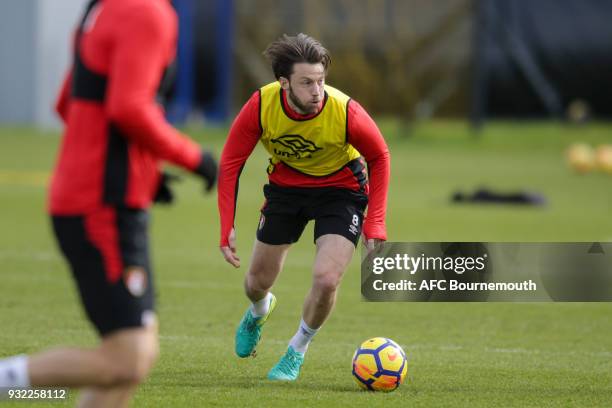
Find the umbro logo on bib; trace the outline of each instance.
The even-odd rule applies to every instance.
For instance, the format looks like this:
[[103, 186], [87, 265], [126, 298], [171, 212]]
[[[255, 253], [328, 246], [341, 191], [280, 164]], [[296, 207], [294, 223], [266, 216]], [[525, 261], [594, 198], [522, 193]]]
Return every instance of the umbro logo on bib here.
[[294, 158], [299, 159], [312, 157], [312, 154], [323, 148], [317, 146], [312, 142], [297, 134], [292, 135], [284, 135], [270, 140], [273, 145], [274, 153], [275, 154], [281, 157]]

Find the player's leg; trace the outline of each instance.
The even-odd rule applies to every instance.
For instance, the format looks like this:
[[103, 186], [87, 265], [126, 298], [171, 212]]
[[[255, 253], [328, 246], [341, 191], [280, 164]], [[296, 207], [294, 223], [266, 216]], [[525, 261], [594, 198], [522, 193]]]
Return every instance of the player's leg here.
[[90, 387], [82, 390], [79, 401], [79, 407], [123, 407], [128, 405], [139, 383], [145, 379], [158, 354], [157, 325], [154, 324], [144, 332], [135, 328], [133, 335], [120, 338], [119, 336], [103, 341], [102, 348], [108, 349], [112, 354], [124, 359], [123, 366], [131, 366], [129, 375], [133, 380], [114, 387]]
[[244, 282], [245, 292], [248, 298], [255, 304], [267, 295], [281, 270], [290, 245], [298, 240], [307, 224], [308, 220], [299, 214], [301, 199], [289, 190], [273, 185], [264, 185], [265, 204], [262, 208], [249, 268]]
[[286, 256], [291, 244], [272, 245], [262, 242], [256, 239], [254, 245], [248, 272], [245, 276], [244, 285], [245, 293], [252, 303], [256, 303], [268, 295], [270, 290], [279, 274], [282, 269]]
[[340, 284], [343, 275], [353, 255], [355, 248], [352, 242], [340, 235], [328, 234], [317, 238], [317, 252], [313, 269], [313, 284], [304, 302], [302, 319], [296, 333], [290, 341], [288, 349], [277, 365], [270, 370], [268, 378], [274, 380], [295, 380], [298, 376], [309, 344], [331, 312], [335, 303], [337, 290]]
[[302, 319], [296, 332], [290, 342], [286, 353], [277, 364], [268, 372], [268, 378], [274, 380], [296, 380], [304, 360], [305, 353], [312, 339], [331, 312], [335, 303], [337, 290], [340, 284], [342, 277], [352, 258], [360, 235], [364, 209], [367, 203], [367, 198], [362, 194], [340, 190], [341, 191], [327, 192], [316, 201], [312, 211], [315, 219], [315, 240], [317, 251], [313, 268], [313, 284], [304, 302]]
[[[9, 388], [14, 387], [49, 387], [53, 386], [77, 388], [86, 386], [97, 388], [97, 399], [104, 401], [117, 390], [115, 402], [125, 398], [125, 390], [132, 389], [146, 377], [158, 355], [157, 325], [152, 319], [150, 324], [145, 327], [118, 330], [104, 337], [99, 347], [94, 349], [62, 348], [51, 350], [23, 358], [21, 363], [11, 365], [9, 360], [0, 361], [0, 369], [3, 373], [4, 382], [0, 386]], [[104, 406], [118, 406], [116, 403]], [[7, 380], [13, 378], [12, 382]]]
[[89, 386], [106, 388], [114, 386], [139, 383], [150, 369], [158, 354], [157, 325], [152, 324], [146, 327], [132, 328], [119, 330], [103, 338], [98, 349], [89, 349], [67, 348], [51, 350], [31, 356], [28, 360], [28, 368], [31, 385], [40, 387], [57, 385], [69, 387], [76, 387]]
[[[113, 299], [105, 306], [95, 301], [95, 297], [88, 295], [89, 300], [94, 300], [93, 304], [86, 302], [87, 312], [103, 337], [100, 347], [103, 353], [123, 366], [123, 375], [127, 375], [128, 380], [112, 387], [89, 387], [83, 390], [80, 400], [79, 406], [127, 406], [138, 385], [145, 380], [157, 357], [159, 348], [158, 341], [158, 325], [154, 311], [154, 291], [148, 249], [148, 213], [138, 210], [116, 209], [116, 221], [121, 259], [124, 266], [119, 280], [113, 284], [101, 285], [107, 290], [106, 299]], [[79, 279], [82, 295], [88, 287]]]
[[283, 266], [290, 245], [298, 240], [304, 229], [308, 220], [298, 215], [300, 200], [294, 198], [286, 191], [275, 186], [268, 185], [264, 187], [266, 203], [263, 207], [249, 268], [244, 281], [245, 293], [252, 303], [244, 314], [236, 332], [235, 341], [235, 352], [240, 357], [247, 357], [255, 354], [255, 349], [261, 337], [262, 326], [267, 320], [276, 305], [276, 298], [270, 291]]
[[270, 291], [283, 266], [290, 244], [273, 245], [262, 242], [256, 239], [248, 272], [245, 277], [244, 286], [246, 296], [251, 300], [251, 305], [245, 312], [241, 321], [238, 326], [235, 337], [235, 351], [238, 356], [243, 358], [255, 354], [255, 348], [260, 340], [262, 327], [276, 306], [276, 298]]
[[[312, 286], [304, 302], [303, 319], [307, 329], [318, 330], [330, 314], [335, 303], [337, 291], [344, 273], [352, 258], [361, 233], [364, 211], [367, 204], [367, 197], [360, 193], [344, 190], [339, 190], [334, 193], [336, 199], [318, 207], [316, 211], [315, 240], [317, 251], [313, 268], [313, 279]], [[297, 348], [301, 349], [303, 345], [297, 344]]]
[[118, 403], [128, 400], [135, 386], [145, 378], [158, 354], [157, 325], [153, 307], [153, 288], [149, 262], [147, 233], [148, 217], [145, 211], [125, 209], [102, 208], [85, 216], [65, 217], [53, 217], [54, 230], [62, 251], [69, 262], [88, 316], [102, 338], [100, 346], [92, 350], [69, 348], [53, 350], [18, 360], [19, 365], [11, 368], [24, 375], [11, 376], [28, 383], [22, 386], [60, 386], [97, 388], [96, 392], [85, 393], [85, 402], [92, 400], [91, 404], [111, 398]]
[[305, 300], [303, 310], [303, 320], [309, 328], [316, 330], [320, 328], [331, 312], [335, 303], [337, 290], [339, 286], [344, 273], [352, 258], [355, 250], [354, 244], [343, 236], [331, 234], [321, 236], [317, 240], [317, 252], [313, 269], [313, 279], [312, 286]]

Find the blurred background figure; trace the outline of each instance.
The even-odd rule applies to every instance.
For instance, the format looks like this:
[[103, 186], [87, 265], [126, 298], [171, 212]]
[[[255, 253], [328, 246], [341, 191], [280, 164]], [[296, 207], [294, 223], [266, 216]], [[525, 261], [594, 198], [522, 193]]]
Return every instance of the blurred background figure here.
[[8, 388], [49, 387], [55, 386], [81, 388], [81, 406], [127, 406], [137, 386], [146, 378], [158, 355], [158, 329], [155, 308], [155, 294], [149, 250], [149, 209], [153, 201], [170, 202], [172, 198], [167, 181], [159, 172], [162, 161], [170, 162], [203, 178], [207, 192], [211, 190], [216, 181], [216, 164], [212, 154], [168, 124], [156, 99], [176, 52], [177, 16], [166, 0], [90, 0], [74, 32], [72, 65], [61, 88], [56, 106], [57, 112], [64, 124], [63, 137], [49, 190], [47, 208], [58, 245], [71, 271], [87, 316], [101, 338], [96, 348], [62, 348], [0, 360], [0, 396]]

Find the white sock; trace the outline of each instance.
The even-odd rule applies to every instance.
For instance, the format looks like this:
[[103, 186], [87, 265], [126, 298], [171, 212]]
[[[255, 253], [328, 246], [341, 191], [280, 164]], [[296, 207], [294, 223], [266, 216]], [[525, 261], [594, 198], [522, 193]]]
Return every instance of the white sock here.
[[318, 331], [318, 329], [313, 329], [308, 326], [302, 318], [298, 329], [296, 333], [290, 341], [289, 344], [294, 350], [301, 353], [305, 353], [311, 341], [314, 336]]
[[5, 388], [26, 388], [30, 387], [30, 383], [27, 368], [27, 361], [28, 357], [25, 355], [18, 355], [6, 359], [0, 360], [0, 389]]
[[256, 302], [252, 303], [251, 308], [250, 307], [251, 312], [254, 317], [261, 317], [265, 315], [268, 311], [270, 306], [270, 301], [272, 296], [271, 292], [268, 292], [265, 297]]

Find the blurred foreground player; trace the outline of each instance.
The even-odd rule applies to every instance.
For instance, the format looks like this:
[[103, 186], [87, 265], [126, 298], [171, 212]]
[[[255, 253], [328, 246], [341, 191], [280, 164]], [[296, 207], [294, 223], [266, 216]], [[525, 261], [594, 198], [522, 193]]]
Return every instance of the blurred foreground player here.
[[[299, 239], [307, 223], [314, 219], [314, 240], [316, 247], [312, 286], [304, 302], [301, 322], [284, 355], [268, 374], [268, 379], [294, 381], [299, 375], [309, 343], [331, 312], [342, 276], [351, 260], [363, 226], [364, 242], [369, 251], [386, 239], [385, 217], [390, 166], [389, 152], [380, 131], [365, 110], [356, 101], [324, 83], [331, 59], [328, 52], [319, 42], [302, 33], [294, 37], [285, 36], [270, 44], [265, 51], [277, 80], [254, 93], [234, 121], [221, 157], [218, 199], [221, 222], [221, 250], [226, 261], [236, 267], [241, 263], [236, 253], [235, 232], [233, 227], [239, 173], [259, 140], [271, 156], [268, 169], [269, 183], [264, 186], [265, 203], [262, 209], [251, 261], [245, 280], [245, 291], [252, 304], [244, 315], [236, 333], [236, 352], [240, 358], [252, 355], [260, 338], [262, 327], [276, 305], [276, 298], [270, 291], [282, 268], [290, 246]], [[363, 215], [370, 199], [366, 221]]]
[[166, 201], [170, 198], [159, 169], [162, 160], [173, 163], [203, 177], [207, 191], [212, 189], [216, 180], [216, 164], [212, 155], [169, 125], [155, 99], [166, 70], [174, 58], [177, 38], [177, 17], [168, 0], [93, 0], [88, 6], [75, 34], [73, 66], [64, 83], [56, 108], [66, 125], [58, 160], [52, 180], [48, 207], [59, 246], [69, 263], [88, 317], [101, 337], [100, 346], [94, 349], [61, 348], [30, 356], [17, 356], [0, 361], [0, 387], [57, 386], [83, 388], [81, 406], [119, 407], [127, 405], [137, 385], [145, 379], [158, 355], [157, 321], [154, 311], [154, 293], [148, 247], [148, 208], [156, 196]]

